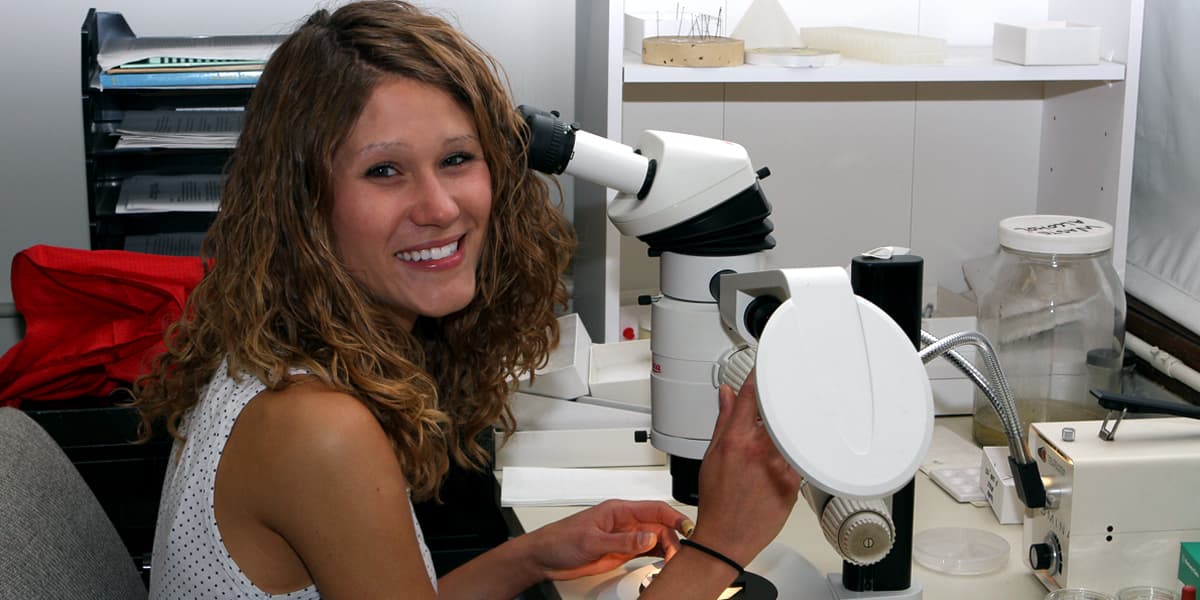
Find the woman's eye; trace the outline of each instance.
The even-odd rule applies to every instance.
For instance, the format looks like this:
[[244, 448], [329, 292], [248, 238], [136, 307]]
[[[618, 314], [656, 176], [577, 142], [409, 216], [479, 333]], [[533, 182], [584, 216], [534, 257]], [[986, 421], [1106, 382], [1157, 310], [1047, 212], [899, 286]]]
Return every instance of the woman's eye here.
[[460, 165], [469, 161], [474, 157], [467, 153], [455, 153], [446, 158], [443, 162], [444, 165], [449, 166], [455, 166]]
[[390, 177], [398, 175], [399, 171], [391, 164], [379, 164], [371, 167], [367, 170], [366, 175], [368, 177]]

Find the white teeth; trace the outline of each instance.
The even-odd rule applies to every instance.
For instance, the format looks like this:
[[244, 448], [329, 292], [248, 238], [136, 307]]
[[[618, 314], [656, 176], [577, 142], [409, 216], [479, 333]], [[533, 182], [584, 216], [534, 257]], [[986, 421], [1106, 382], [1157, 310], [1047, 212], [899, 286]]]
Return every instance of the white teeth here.
[[455, 253], [458, 248], [458, 240], [441, 247], [423, 249], [418, 251], [404, 252], [397, 253], [396, 256], [402, 260], [410, 262], [418, 262], [431, 260], [435, 260], [447, 257]]

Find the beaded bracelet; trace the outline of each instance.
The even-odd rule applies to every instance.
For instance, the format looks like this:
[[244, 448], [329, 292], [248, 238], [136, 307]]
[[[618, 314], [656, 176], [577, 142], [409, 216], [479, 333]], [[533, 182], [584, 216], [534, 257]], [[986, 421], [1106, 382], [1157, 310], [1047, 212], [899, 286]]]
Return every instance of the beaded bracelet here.
[[708, 547], [693, 541], [688, 538], [683, 538], [679, 540], [681, 545], [691, 547], [701, 551], [725, 563], [735, 569], [740, 577], [744, 572], [744, 568], [736, 562], [728, 557]]

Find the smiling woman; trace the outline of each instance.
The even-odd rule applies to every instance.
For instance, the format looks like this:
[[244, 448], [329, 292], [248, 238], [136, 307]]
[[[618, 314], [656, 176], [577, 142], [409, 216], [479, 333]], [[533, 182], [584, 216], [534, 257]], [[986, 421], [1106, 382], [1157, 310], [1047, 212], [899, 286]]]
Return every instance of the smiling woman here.
[[413, 323], [419, 315], [441, 317], [467, 307], [475, 294], [475, 276], [486, 237], [492, 200], [490, 174], [472, 118], [445, 90], [401, 76], [380, 84], [370, 96], [356, 124], [334, 157], [334, 200], [331, 217], [333, 239], [346, 268], [377, 300], [395, 308], [398, 318]]
[[[305, 478], [271, 462], [292, 463], [311, 449], [277, 444], [261, 455], [246, 456], [274, 430], [287, 431], [289, 439], [321, 440], [303, 429], [307, 416], [323, 431], [342, 423], [338, 439], [376, 440], [376, 447], [338, 449], [385, 471], [380, 479], [398, 482], [402, 503], [388, 512], [407, 514], [406, 488], [418, 499], [431, 498], [451, 459], [465, 466], [482, 464], [487, 455], [474, 436], [497, 421], [512, 425], [506, 402], [511, 381], [543, 360], [556, 337], [554, 307], [567, 301], [560, 277], [575, 241], [547, 186], [524, 167], [524, 127], [490, 57], [446, 23], [399, 2], [364, 2], [316, 13], [278, 48], [254, 92], [218, 214], [204, 245], [212, 267], [189, 300], [187, 317], [170, 329], [168, 351], [140, 384], [137, 404], [148, 424], [164, 418], [184, 454], [168, 480], [156, 543], [155, 596], [192, 595], [173, 555], [189, 541], [165, 533], [199, 509], [213, 526], [200, 531], [229, 563], [217, 572], [246, 573], [232, 584], [273, 592], [295, 591], [317, 581], [313, 560], [275, 507], [249, 517], [257, 505], [276, 506], [262, 490], [304, 490]], [[193, 501], [185, 491], [192, 479], [211, 496]], [[343, 509], [313, 504], [330, 516], [347, 514]], [[412, 532], [411, 519], [395, 527]], [[366, 550], [370, 536], [356, 540]]]
[[[508, 399], [519, 376], [544, 364], [558, 336], [555, 308], [568, 299], [561, 278], [576, 241], [564, 217], [551, 202], [548, 184], [526, 168], [528, 132], [490, 57], [452, 27], [402, 1], [370, 0], [312, 14], [272, 55], [251, 97], [216, 219], [203, 243], [209, 269], [188, 300], [183, 319], [168, 328], [166, 350], [137, 384], [136, 399], [147, 435], [161, 420], [176, 438], [158, 515], [152, 562], [152, 598], [240, 597], [345, 598], [400, 597], [512, 598], [540, 580], [603, 573], [638, 555], [675, 556], [684, 516], [664, 503], [611, 501], [511, 540], [436, 580], [410, 500], [434, 498], [451, 461], [465, 467], [482, 467], [488, 455], [475, 436], [492, 425], [514, 426]], [[773, 451], [770, 441], [753, 424], [753, 389], [739, 395], [740, 417], [729, 416], [734, 392], [723, 391], [724, 436], [706, 480], [738, 493], [712, 492], [716, 510], [696, 535], [733, 556], [745, 563], [777, 532], [796, 497], [797, 481]], [[659, 597], [696, 597], [670, 589], [672, 582], [723, 588], [727, 572], [707, 568], [705, 555], [682, 552], [675, 564], [700, 575], [681, 580], [680, 568], [665, 568]], [[765, 477], [776, 487], [749, 507], [721, 509], [719, 498], [745, 498], [744, 489]], [[756, 528], [719, 520], [720, 515], [750, 515]], [[766, 507], [771, 518], [754, 517]]]

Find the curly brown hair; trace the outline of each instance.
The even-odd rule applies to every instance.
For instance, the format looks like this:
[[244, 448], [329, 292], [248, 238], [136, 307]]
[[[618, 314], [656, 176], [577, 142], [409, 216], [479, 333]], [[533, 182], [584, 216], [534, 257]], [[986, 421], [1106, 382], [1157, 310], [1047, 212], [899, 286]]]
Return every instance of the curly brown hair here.
[[[243, 131], [231, 158], [219, 212], [204, 241], [202, 253], [211, 266], [188, 300], [184, 317], [166, 330], [167, 348], [134, 387], [145, 436], [160, 419], [175, 438], [182, 439], [180, 423], [224, 358], [231, 372], [257, 377], [275, 391], [295, 382], [288, 368], [303, 367], [331, 388], [355, 396], [371, 410], [391, 438], [404, 473], [417, 500], [434, 496], [452, 458], [462, 466], [484, 467], [489, 456], [476, 437], [495, 423], [510, 431], [515, 423], [507, 401], [517, 376], [543, 365], [559, 336], [554, 309], [568, 300], [561, 278], [575, 246], [575, 238], [561, 211], [552, 204], [549, 184], [526, 167], [528, 129], [514, 108], [496, 60], [443, 20], [400, 1], [368, 0], [314, 13], [272, 54], [247, 105]], [[330, 226], [334, 153], [348, 136], [376, 84], [399, 75], [439, 87], [457, 100], [473, 119], [490, 173], [494, 197], [473, 300], [462, 311], [440, 318], [419, 317], [410, 332], [347, 271], [335, 250]]]

